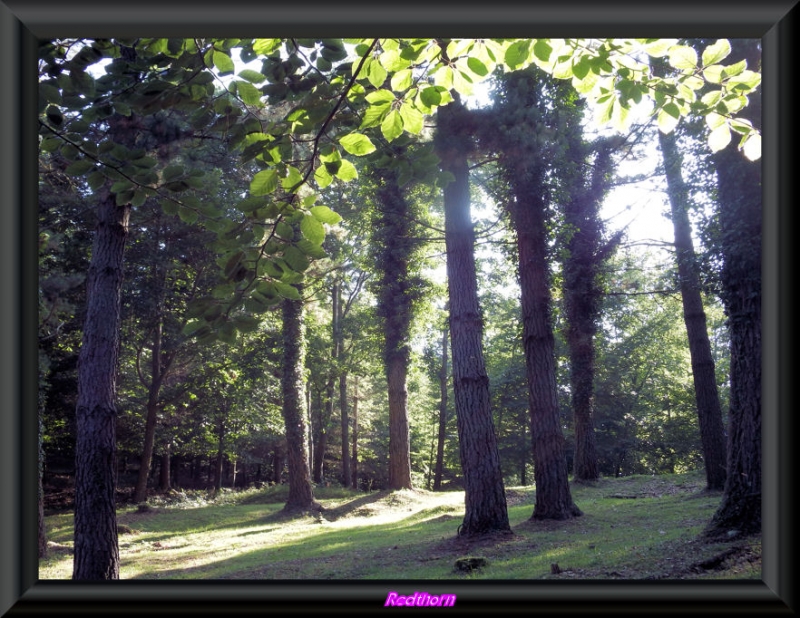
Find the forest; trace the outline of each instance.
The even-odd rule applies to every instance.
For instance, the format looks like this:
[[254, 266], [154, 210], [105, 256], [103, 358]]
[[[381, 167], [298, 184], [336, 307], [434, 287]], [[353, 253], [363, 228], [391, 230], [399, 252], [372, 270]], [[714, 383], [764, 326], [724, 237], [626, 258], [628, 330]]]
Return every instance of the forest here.
[[121, 506], [141, 508], [189, 494], [215, 498], [234, 492], [274, 492], [288, 517], [326, 517], [321, 498], [341, 489], [356, 497], [386, 492], [462, 493], [464, 498], [451, 535], [469, 540], [513, 534], [510, 495], [532, 489], [530, 520], [564, 525], [591, 512], [574, 497], [608, 479], [695, 475], [699, 492], [720, 497], [698, 533], [707, 540], [745, 538], [761, 534], [761, 47], [759, 39], [54, 39], [39, 46], [38, 250], [39, 557], [49, 554], [45, 516], [73, 512], [73, 580], [120, 579]]

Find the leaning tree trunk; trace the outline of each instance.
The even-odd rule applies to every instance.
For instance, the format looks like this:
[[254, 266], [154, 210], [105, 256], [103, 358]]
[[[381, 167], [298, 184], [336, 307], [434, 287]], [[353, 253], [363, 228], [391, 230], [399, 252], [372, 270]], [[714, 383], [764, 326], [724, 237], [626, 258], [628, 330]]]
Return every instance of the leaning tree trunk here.
[[114, 196], [107, 189], [99, 195], [98, 220], [87, 280], [87, 307], [78, 367], [78, 398], [76, 412], [76, 457], [73, 580], [106, 580], [119, 578], [119, 553], [115, 504], [116, 482], [116, 383], [120, 338], [121, 295], [123, 275], [123, 253], [128, 230], [129, 206], [118, 206]]
[[687, 331], [698, 417], [706, 471], [707, 490], [723, 490], [726, 478], [726, 448], [722, 412], [716, 380], [715, 369], [700, 288], [700, 282], [696, 267], [696, 260], [691, 233], [691, 226], [687, 211], [689, 196], [681, 174], [682, 157], [678, 149], [674, 133], [666, 134], [659, 131], [659, 141], [663, 156], [674, 231], [676, 252], [684, 319]]
[[283, 397], [282, 409], [286, 432], [289, 493], [284, 509], [289, 511], [315, 509], [320, 506], [314, 500], [309, 467], [306, 422], [304, 416], [304, 348], [303, 301], [286, 299], [282, 303], [283, 330], [282, 335], [283, 348], [281, 385]]
[[474, 230], [470, 212], [469, 173], [467, 154], [470, 150], [471, 138], [462, 131], [463, 115], [469, 112], [456, 102], [439, 109], [436, 147], [443, 171], [451, 173], [455, 179], [444, 188], [445, 226], [453, 381], [461, 463], [464, 476], [465, 496], [465, 517], [459, 529], [461, 535], [472, 536], [495, 531], [510, 531], [502, 472], [490, 404], [489, 381], [485, 365], [482, 345], [483, 325], [479, 304], [474, 249]]
[[[727, 477], [722, 502], [706, 530], [707, 535], [713, 537], [736, 531], [747, 534], [761, 532], [762, 455], [761, 443], [761, 163], [748, 161], [732, 144], [712, 157], [717, 170], [719, 197], [719, 215], [723, 261], [722, 274], [723, 301], [728, 319], [730, 336], [730, 403], [728, 433]], [[746, 58], [749, 66], [755, 68], [760, 66], [759, 40], [736, 39], [731, 41], [733, 49], [732, 60]], [[761, 101], [759, 93], [754, 93], [743, 114], [760, 128]]]

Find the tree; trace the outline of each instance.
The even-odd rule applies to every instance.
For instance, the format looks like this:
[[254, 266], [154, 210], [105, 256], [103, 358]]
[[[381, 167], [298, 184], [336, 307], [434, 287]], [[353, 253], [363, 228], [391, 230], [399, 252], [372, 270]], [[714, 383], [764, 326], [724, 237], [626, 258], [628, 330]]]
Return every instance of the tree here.
[[554, 331], [552, 324], [547, 232], [548, 222], [548, 195], [546, 181], [548, 155], [541, 151], [541, 134], [546, 132], [547, 123], [543, 116], [545, 90], [544, 81], [529, 71], [511, 73], [503, 80], [504, 103], [497, 108], [499, 124], [498, 139], [499, 163], [511, 193], [506, 203], [515, 237], [518, 255], [524, 349], [529, 397], [536, 491], [536, 501], [532, 519], [566, 519], [583, 513], [572, 501], [567, 472], [564, 438], [560, 422], [556, 376]]
[[674, 133], [668, 134], [659, 133], [658, 137], [663, 159], [675, 239], [675, 250], [683, 307], [683, 314], [687, 332], [692, 363], [692, 374], [705, 462], [707, 490], [720, 490], [724, 488], [726, 475], [726, 448], [721, 405], [717, 387], [715, 366], [709, 341], [706, 318], [701, 295], [701, 289], [691, 231], [691, 225], [688, 214], [689, 195], [681, 173], [682, 157], [677, 145]]
[[412, 235], [412, 211], [399, 185], [396, 173], [390, 170], [375, 171], [376, 179], [375, 207], [378, 212], [373, 230], [373, 242], [378, 252], [376, 263], [379, 273], [376, 283], [378, 302], [377, 312], [382, 321], [384, 337], [384, 360], [388, 391], [389, 415], [389, 489], [412, 489], [410, 449], [410, 431], [407, 406], [407, 374], [410, 357], [409, 343], [414, 303], [420, 296], [420, 282], [414, 275], [412, 261], [419, 244]]
[[459, 535], [474, 536], [492, 532], [510, 532], [503, 479], [490, 405], [489, 382], [482, 350], [483, 325], [478, 299], [474, 252], [474, 231], [470, 216], [469, 169], [467, 158], [473, 147], [470, 132], [463, 130], [473, 122], [467, 117], [468, 111], [457, 101], [439, 110], [435, 142], [442, 169], [452, 175], [452, 181], [445, 186], [444, 195], [450, 330], [454, 396], [459, 439], [460, 460], [464, 476], [465, 496], [465, 517], [459, 529]]
[[[727, 475], [722, 502], [706, 530], [708, 536], [723, 535], [732, 530], [747, 534], [761, 531], [761, 243], [761, 170], [759, 164], [739, 157], [734, 145], [730, 145], [712, 156], [718, 178], [719, 223], [718, 244], [723, 260], [721, 276], [722, 298], [729, 324], [731, 364], [730, 373], [731, 388], [729, 413]], [[734, 57], [746, 61], [749, 66], [760, 67], [760, 48], [758, 40], [737, 40], [733, 42]], [[759, 125], [761, 106], [760, 94], [754, 93], [745, 114], [755, 127]]]

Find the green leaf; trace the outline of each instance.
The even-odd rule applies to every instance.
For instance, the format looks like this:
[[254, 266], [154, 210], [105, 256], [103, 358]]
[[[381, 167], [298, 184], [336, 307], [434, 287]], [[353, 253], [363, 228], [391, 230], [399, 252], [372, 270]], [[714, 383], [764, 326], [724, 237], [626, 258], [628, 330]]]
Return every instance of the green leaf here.
[[357, 156], [363, 156], [375, 151], [376, 148], [369, 138], [365, 135], [358, 133], [352, 133], [342, 137], [339, 142], [344, 149], [350, 154]]
[[188, 224], [191, 224], [197, 221], [198, 217], [198, 213], [194, 210], [189, 208], [183, 207], [179, 207], [178, 214], [181, 220]]
[[320, 189], [323, 189], [328, 186], [333, 182], [333, 177], [326, 169], [325, 165], [321, 165], [316, 168], [314, 176], [316, 182]]
[[238, 76], [252, 83], [259, 83], [263, 82], [266, 78], [263, 74], [257, 71], [250, 69], [244, 69], [238, 73]]
[[403, 122], [403, 128], [407, 131], [413, 134], [418, 134], [422, 131], [424, 122], [424, 115], [408, 103], [403, 103], [399, 111], [401, 117]]
[[396, 110], [392, 110], [386, 117], [381, 124], [381, 131], [384, 137], [390, 142], [400, 136], [403, 132], [403, 121], [400, 113]]
[[279, 179], [277, 170], [273, 169], [267, 169], [257, 173], [254, 177], [250, 184], [250, 194], [254, 196], [268, 195], [277, 189]]
[[664, 109], [662, 109], [658, 112], [657, 119], [658, 129], [663, 133], [668, 134], [674, 130], [680, 120]]
[[218, 50], [213, 50], [212, 56], [214, 65], [221, 75], [232, 74], [235, 69], [234, 63], [229, 54]]
[[543, 39], [539, 39], [535, 42], [533, 50], [534, 54], [541, 62], [545, 63], [549, 62], [553, 49], [551, 45], [547, 41]]
[[260, 105], [262, 92], [250, 83], [246, 82], [234, 82], [236, 85], [237, 93], [244, 103], [248, 105]]
[[318, 245], [321, 245], [325, 237], [325, 230], [323, 224], [318, 221], [313, 215], [305, 215], [300, 224], [300, 228], [303, 235], [309, 241]]
[[728, 40], [725, 39], [721, 39], [716, 42], [706, 47], [702, 53], [702, 62], [703, 66], [707, 66], [715, 64], [727, 57], [731, 52], [731, 46]]
[[231, 322], [225, 322], [222, 326], [217, 333], [219, 340], [230, 345], [234, 345], [236, 341], [237, 335], [237, 331], [235, 325]]
[[489, 71], [485, 64], [477, 58], [473, 57], [469, 57], [467, 61], [467, 65], [472, 72], [481, 77], [488, 75]]
[[698, 60], [697, 53], [692, 47], [685, 45], [675, 45], [669, 49], [668, 56], [669, 64], [673, 67], [681, 70], [696, 69]]
[[336, 173], [336, 177], [341, 180], [347, 182], [347, 181], [356, 180], [358, 177], [358, 173], [353, 163], [347, 160], [342, 160], [339, 169]]
[[188, 336], [192, 336], [202, 329], [207, 328], [205, 320], [194, 319], [188, 321], [184, 327], [182, 331], [184, 335]]
[[183, 175], [184, 174], [184, 170], [183, 166], [179, 165], [170, 165], [162, 170], [162, 178], [164, 182], [169, 182]]
[[[504, 58], [505, 63], [512, 69], [515, 69], [519, 67], [528, 60], [530, 48], [530, 40], [520, 40], [511, 44], [506, 50]], [[540, 54], [544, 48], [540, 46]]]
[[237, 269], [240, 264], [245, 256], [244, 251], [237, 251], [228, 259], [225, 265], [223, 270], [225, 278], [230, 278]]
[[433, 108], [439, 105], [442, 101], [442, 91], [438, 88], [434, 86], [429, 86], [420, 91], [420, 99], [424, 105], [430, 108]]
[[704, 77], [706, 81], [712, 83], [717, 84], [722, 82], [723, 76], [724, 67], [721, 65], [711, 65], [704, 68], [702, 72]]
[[753, 132], [745, 136], [740, 144], [739, 148], [742, 149], [745, 155], [748, 159], [753, 161], [758, 160], [761, 156], [761, 137], [759, 133]]
[[64, 171], [67, 175], [74, 176], [80, 176], [86, 174], [94, 168], [94, 162], [87, 160], [81, 160], [83, 161], [78, 161], [69, 165]]
[[288, 192], [295, 191], [302, 182], [303, 181], [303, 177], [297, 168], [293, 166], [288, 166], [288, 173], [286, 177], [282, 179], [281, 183], [284, 190]]
[[722, 150], [730, 143], [731, 139], [730, 130], [726, 123], [711, 131], [708, 137], [708, 144], [713, 153]]
[[302, 239], [296, 243], [297, 248], [304, 254], [315, 259], [324, 259], [328, 254], [319, 245], [315, 244], [308, 240]]
[[386, 80], [387, 72], [385, 68], [378, 62], [372, 62], [368, 68], [367, 80], [376, 88], [381, 88]]
[[292, 285], [280, 282], [275, 282], [275, 286], [278, 293], [285, 298], [291, 300], [300, 300], [301, 298], [299, 291]]
[[645, 52], [652, 57], [662, 57], [666, 55], [671, 47], [676, 44], [677, 40], [675, 39], [657, 39], [647, 43], [643, 47]]
[[332, 225], [339, 223], [342, 219], [340, 215], [328, 207], [320, 205], [321, 206], [315, 206], [310, 209], [311, 214], [320, 222]]
[[276, 225], [275, 229], [276, 235], [284, 240], [292, 241], [294, 237], [294, 228], [289, 224], [284, 221], [279, 221]]
[[412, 85], [412, 73], [410, 69], [403, 69], [394, 74], [391, 79], [391, 84], [392, 90], [400, 92], [407, 90]]
[[388, 105], [394, 102], [397, 96], [391, 91], [385, 89], [381, 89], [370, 93], [365, 96], [365, 99], [371, 104], [377, 106]]

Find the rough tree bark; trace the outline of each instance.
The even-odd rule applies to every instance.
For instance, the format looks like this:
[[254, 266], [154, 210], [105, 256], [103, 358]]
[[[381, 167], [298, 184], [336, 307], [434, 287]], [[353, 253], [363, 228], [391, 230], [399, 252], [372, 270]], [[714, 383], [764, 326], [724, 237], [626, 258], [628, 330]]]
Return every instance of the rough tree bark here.
[[[288, 511], [298, 511], [321, 508], [314, 500], [309, 467], [306, 422], [304, 416], [304, 343], [303, 300], [285, 299], [281, 305], [283, 322], [282, 341], [283, 345], [281, 386], [283, 397], [282, 411], [286, 430], [287, 456], [289, 483], [289, 494], [284, 509]], [[298, 289], [302, 292], [302, 288], [298, 284]]]
[[87, 280], [87, 305], [81, 349], [79, 354], [78, 395], [76, 410], [76, 458], [73, 580], [107, 580], [119, 578], [119, 552], [115, 503], [116, 483], [116, 376], [118, 365], [124, 249], [128, 231], [130, 206], [117, 206], [114, 196], [106, 189], [99, 193], [98, 219]]
[[[761, 161], [752, 162], [746, 159], [733, 143], [713, 157], [718, 177], [720, 237], [723, 258], [722, 277], [723, 302], [728, 319], [730, 336], [730, 405], [729, 409], [727, 475], [722, 501], [705, 532], [708, 537], [722, 536], [732, 531], [748, 534], [761, 532], [761, 455], [761, 198]], [[760, 41], [756, 39], [733, 39], [731, 61], [746, 59], [749, 67], [760, 68]], [[761, 99], [757, 91], [742, 114], [760, 128]]]
[[684, 316], [688, 339], [698, 417], [706, 471], [707, 490], [724, 490], [726, 475], [727, 457], [722, 412], [716, 380], [715, 368], [701, 294], [701, 289], [691, 232], [691, 225], [688, 214], [689, 195], [681, 173], [683, 161], [677, 145], [674, 133], [666, 134], [659, 131], [659, 142], [663, 157], [674, 232], [676, 254]]
[[444, 188], [445, 224], [453, 381], [461, 463], [464, 476], [465, 496], [465, 517], [459, 529], [460, 535], [473, 536], [496, 531], [510, 532], [502, 472], [490, 405], [489, 384], [482, 348], [483, 324], [479, 304], [474, 253], [474, 230], [470, 212], [469, 173], [467, 155], [471, 150], [471, 136], [464, 130], [466, 109], [457, 101], [437, 110], [438, 124], [435, 142], [442, 170], [451, 173], [455, 179]]

